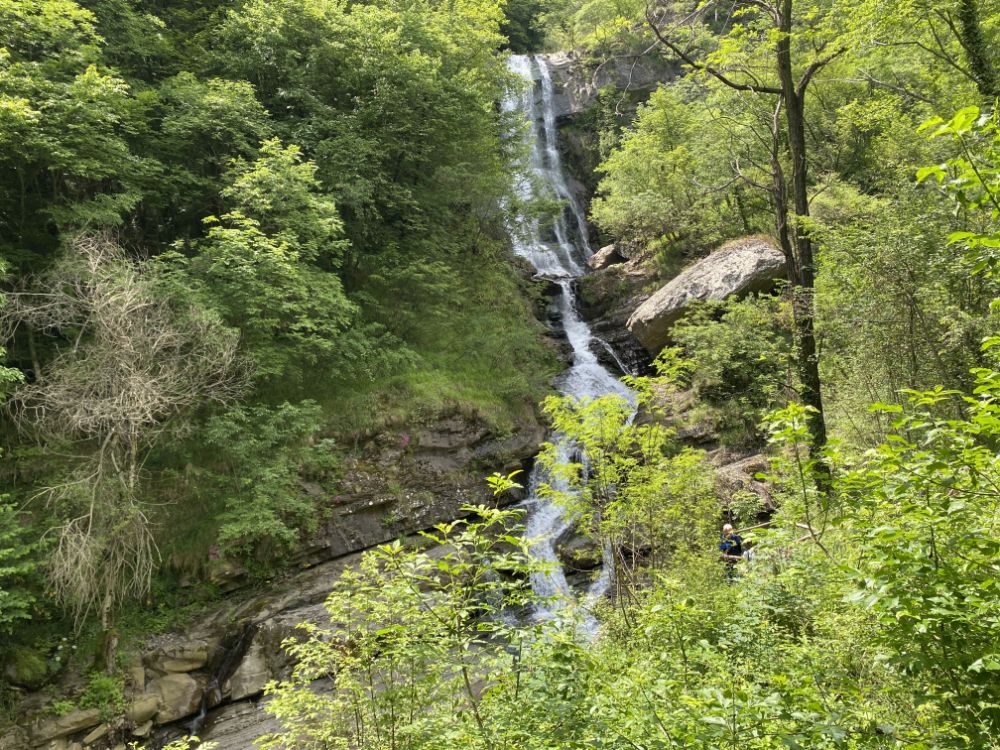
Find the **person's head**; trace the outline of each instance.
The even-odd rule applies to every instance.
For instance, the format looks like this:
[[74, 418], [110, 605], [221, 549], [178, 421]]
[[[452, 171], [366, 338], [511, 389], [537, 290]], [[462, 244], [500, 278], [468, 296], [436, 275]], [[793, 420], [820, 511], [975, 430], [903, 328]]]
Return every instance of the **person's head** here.
[[732, 535], [734, 531], [733, 525], [726, 523], [722, 528], [722, 532], [725, 537], [728, 537]]

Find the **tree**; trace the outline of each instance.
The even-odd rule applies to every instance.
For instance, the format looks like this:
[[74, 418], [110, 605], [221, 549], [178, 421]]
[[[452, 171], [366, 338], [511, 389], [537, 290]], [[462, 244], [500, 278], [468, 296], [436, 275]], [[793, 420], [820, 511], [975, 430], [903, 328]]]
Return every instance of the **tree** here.
[[964, 397], [969, 413], [968, 419], [946, 421], [933, 414], [943, 402], [963, 395], [940, 388], [924, 392], [910, 391], [908, 407], [876, 405], [895, 418], [892, 438], [872, 452], [865, 462], [841, 483], [851, 507], [859, 544], [867, 552], [856, 570], [858, 587], [853, 599], [873, 609], [884, 625], [877, 635], [901, 670], [912, 678], [915, 697], [938, 702], [965, 731], [985, 741], [1000, 732], [1000, 709], [995, 698], [1000, 687], [1000, 653], [995, 632], [1000, 622], [1000, 577], [995, 566], [1000, 550], [1000, 518], [997, 511], [1000, 462], [991, 446], [1000, 436], [996, 402], [1000, 377], [995, 369], [979, 369], [975, 397]]
[[47, 273], [34, 279], [27, 290], [12, 293], [0, 319], [8, 339], [23, 324], [53, 337], [57, 353], [12, 398], [10, 409], [21, 432], [67, 460], [65, 472], [40, 490], [62, 523], [53, 530], [56, 546], [49, 561], [49, 577], [55, 592], [80, 619], [96, 610], [106, 634], [110, 632], [115, 607], [124, 599], [146, 593], [156, 561], [156, 548], [148, 518], [149, 500], [143, 495], [142, 468], [150, 449], [166, 434], [183, 426], [181, 418], [196, 405], [233, 400], [241, 391], [243, 379], [236, 353], [236, 336], [213, 315], [165, 294], [153, 267], [130, 262], [112, 237], [105, 235], [80, 235]]
[[0, 170], [0, 245], [7, 250], [9, 259], [19, 261], [26, 248], [52, 250], [58, 246], [58, 231], [121, 223], [125, 214], [135, 208], [141, 196], [136, 183], [149, 164], [132, 152], [128, 139], [135, 129], [128, 85], [100, 66], [100, 42], [90, 13], [69, 0], [5, 0], [0, 3]]
[[317, 166], [316, 176], [337, 202], [351, 243], [341, 275], [351, 291], [384, 266], [384, 257], [410, 262], [443, 253], [469, 252], [478, 229], [473, 222], [496, 220], [496, 196], [508, 186], [496, 144], [501, 130], [492, 104], [501, 98], [508, 74], [497, 51], [502, 43], [500, 6], [480, 0], [458, 5], [390, 0], [377, 4], [349, 4], [338, 0], [252, 1], [229, 10], [219, 30], [219, 65], [233, 77], [254, 83], [260, 101], [276, 116], [283, 139], [299, 144]]
[[[550, 396], [542, 406], [560, 440], [545, 444], [537, 460], [549, 475], [540, 486], [540, 494], [561, 506], [582, 532], [599, 540], [602, 548], [611, 550], [613, 563], [612, 578], [614, 595], [623, 602], [637, 596], [651, 569], [663, 569], [671, 562], [711, 547], [713, 516], [717, 511], [712, 472], [701, 451], [676, 446], [674, 430], [663, 423], [662, 396], [675, 392], [688, 366], [673, 349], [666, 349], [656, 361], [658, 375], [626, 380], [637, 392], [641, 407], [655, 417], [639, 425], [633, 421], [635, 406], [616, 393], [591, 400]], [[570, 450], [579, 455], [579, 460], [566, 460]]]
[[200, 219], [207, 214], [221, 213], [224, 209], [220, 193], [230, 182], [229, 170], [234, 159], [253, 160], [262, 141], [273, 135], [274, 126], [250, 83], [211, 77], [203, 78], [186, 71], [162, 81], [154, 92], [146, 92], [141, 103], [146, 117], [140, 136], [143, 152], [156, 159], [144, 184], [144, 201], [141, 207], [143, 238], [151, 242], [166, 244], [173, 240], [198, 234], [201, 228]]
[[225, 553], [260, 568], [292, 551], [303, 534], [317, 531], [318, 499], [302, 491], [302, 476], [311, 471], [320, 474], [334, 461], [333, 447], [326, 441], [312, 439], [322, 428], [322, 412], [315, 402], [306, 401], [295, 405], [286, 402], [274, 408], [263, 406], [234, 406], [208, 420], [199, 434], [199, 445], [209, 446], [215, 455], [211, 468], [199, 477], [192, 500], [208, 507], [214, 499], [225, 498], [225, 508], [217, 519], [219, 545]]
[[[755, 96], [774, 97], [771, 164], [771, 183], [768, 187], [774, 208], [775, 230], [780, 247], [786, 258], [792, 295], [801, 401], [814, 410], [810, 422], [813, 450], [819, 452], [826, 444], [827, 435], [815, 332], [815, 263], [813, 243], [806, 224], [810, 211], [809, 181], [805, 107], [806, 94], [816, 75], [847, 50], [824, 24], [822, 8], [796, 13], [793, 0], [776, 0], [772, 2], [734, 3], [731, 10], [739, 21], [730, 28], [719, 50], [703, 56], [681, 43], [675, 28], [664, 29], [665, 13], [647, 7], [647, 22], [659, 42], [688, 66], [731, 89]], [[712, 2], [685, 18], [686, 23], [700, 19]], [[769, 73], [760, 70], [761, 53], [774, 65]], [[791, 175], [786, 178], [782, 151], [787, 152]], [[784, 131], [778, 124], [784, 112]]]
[[281, 377], [292, 379], [308, 365], [335, 362], [339, 337], [356, 312], [356, 307], [347, 297], [337, 272], [346, 243], [341, 239], [342, 227], [334, 202], [319, 191], [314, 163], [303, 160], [299, 148], [271, 140], [263, 143], [259, 157], [251, 162], [237, 160], [227, 174], [222, 196], [231, 209], [220, 218], [206, 217], [207, 234], [203, 239], [176, 243], [177, 250], [158, 259], [175, 274], [177, 287], [194, 286], [200, 288], [207, 303], [218, 309], [227, 323], [241, 331], [242, 344], [256, 363], [256, 375], [262, 379]]
[[[905, 66], [906, 56], [901, 54], [904, 49], [916, 50], [925, 65], [936, 66], [942, 73], [958, 74], [964, 83], [974, 85], [978, 94], [988, 107], [1000, 94], [994, 51], [996, 42], [994, 29], [988, 23], [993, 11], [989, 4], [976, 0], [868, 0], [854, 9], [849, 23], [856, 41], [869, 48], [874, 55], [880, 55], [887, 49], [893, 53], [880, 60], [880, 66], [893, 73], [887, 81], [867, 73], [867, 80], [877, 86], [909, 95], [916, 93], [914, 88], [906, 82], [909, 76], [897, 73]], [[983, 24], [983, 9], [987, 11], [987, 24]]]
[[14, 506], [5, 503], [6, 497], [0, 496], [0, 633], [8, 638], [20, 623], [31, 619], [35, 596], [30, 582], [41, 564], [34, 556], [40, 544], [28, 540], [25, 525], [20, 514]]
[[[281, 732], [263, 737], [261, 746], [269, 750], [316, 750], [351, 747], [392, 750], [427, 747], [494, 747], [495, 727], [483, 707], [493, 686], [520, 667], [518, 654], [532, 629], [515, 627], [508, 614], [535, 601], [527, 577], [540, 566], [528, 556], [528, 543], [515, 526], [520, 511], [466, 506], [464, 511], [476, 517], [440, 525], [425, 533], [428, 549], [410, 549], [398, 541], [366, 553], [359, 568], [341, 573], [324, 604], [331, 626], [302, 625], [305, 639], [290, 639], [284, 644], [297, 663], [290, 680], [267, 685], [268, 710], [281, 724]], [[314, 691], [311, 683], [324, 678], [332, 680], [332, 690], [324, 695]], [[499, 492], [511, 485], [502, 481], [493, 488]]]

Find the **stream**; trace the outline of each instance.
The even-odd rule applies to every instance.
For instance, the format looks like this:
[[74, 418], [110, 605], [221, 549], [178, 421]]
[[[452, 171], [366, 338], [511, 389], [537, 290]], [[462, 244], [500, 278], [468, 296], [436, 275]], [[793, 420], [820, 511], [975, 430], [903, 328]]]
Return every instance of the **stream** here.
[[[543, 58], [515, 55], [510, 58], [509, 68], [529, 84], [505, 101], [504, 111], [522, 113], [529, 126], [524, 130], [530, 155], [524, 172], [513, 177], [516, 194], [523, 204], [538, 199], [557, 199], [563, 206], [550, 220], [523, 216], [510, 217], [514, 253], [528, 260], [540, 276], [556, 282], [560, 290], [559, 304], [562, 326], [572, 350], [572, 365], [558, 378], [557, 388], [561, 394], [583, 399], [615, 394], [633, 400], [633, 393], [599, 362], [594, 350], [608, 345], [596, 337], [578, 312], [573, 280], [582, 275], [591, 252], [585, 215], [576, 197], [570, 191], [558, 150], [553, 85], [549, 69]], [[611, 583], [608, 549], [604, 551], [604, 564], [598, 576], [581, 596], [573, 591], [556, 551], [556, 542], [572, 523], [561, 507], [539, 496], [539, 485], [552, 481], [537, 463], [529, 482], [529, 496], [524, 505], [528, 512], [526, 531], [529, 538], [538, 539], [530, 553], [549, 564], [547, 572], [532, 575], [533, 591], [548, 602], [535, 608], [535, 619], [548, 619], [577, 609], [581, 628], [589, 636], [597, 631], [597, 622], [589, 612], [591, 603], [606, 593]], [[551, 435], [561, 461], [571, 462], [576, 448], [565, 436]], [[566, 489], [557, 482], [551, 482], [556, 489]]]

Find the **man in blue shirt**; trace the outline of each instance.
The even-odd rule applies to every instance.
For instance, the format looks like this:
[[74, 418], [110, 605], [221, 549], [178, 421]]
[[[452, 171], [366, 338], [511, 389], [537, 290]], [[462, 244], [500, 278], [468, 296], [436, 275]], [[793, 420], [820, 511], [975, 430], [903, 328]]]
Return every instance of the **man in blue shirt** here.
[[743, 553], [743, 541], [741, 537], [735, 533], [732, 524], [726, 523], [722, 528], [722, 538], [719, 545], [719, 549], [724, 559], [734, 562], [742, 557]]

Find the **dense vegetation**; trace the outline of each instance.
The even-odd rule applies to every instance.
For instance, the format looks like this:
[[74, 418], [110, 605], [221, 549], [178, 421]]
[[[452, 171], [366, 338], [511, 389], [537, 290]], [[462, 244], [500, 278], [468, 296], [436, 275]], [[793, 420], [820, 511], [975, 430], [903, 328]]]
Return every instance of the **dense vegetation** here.
[[351, 5], [333, 2], [164, 3], [53, 0], [7, 0], [0, 4], [0, 248], [6, 277], [2, 324], [6, 353], [0, 384], [8, 400], [3, 440], [0, 588], [0, 650], [51, 662], [68, 626], [110, 625], [120, 607], [145, 598], [154, 579], [162, 596], [172, 577], [201, 572], [211, 554], [265, 572], [319, 525], [324, 499], [302, 494], [300, 476], [310, 476], [333, 496], [341, 452], [357, 439], [394, 425], [411, 430], [441, 414], [461, 412], [502, 435], [533, 415], [556, 367], [532, 313], [530, 290], [512, 265], [498, 201], [510, 188], [510, 163], [519, 156], [500, 141], [507, 124], [494, 107], [512, 84], [500, 50], [502, 11], [492, 3]]
[[[0, 374], [12, 417], [4, 450], [11, 491], [0, 506], [0, 625], [10, 660], [28, 643], [26, 620], [110, 621], [125, 600], [145, 595], [171, 515], [204, 506], [204, 545], [256, 562], [292, 549], [318, 521], [318, 510], [294, 488], [300, 473], [334, 476], [337, 456], [323, 439], [420, 416], [457, 402], [500, 425], [543, 393], [550, 366], [506, 258], [501, 207], [514, 158], [498, 103], [510, 85], [502, 48], [576, 48], [585, 65], [656, 55], [680, 71], [634, 112], [611, 94], [595, 100], [600, 183], [590, 214], [598, 230], [663, 277], [724, 241], [754, 233], [771, 236], [789, 261], [789, 282], [775, 294], [703, 306], [677, 325], [651, 376], [632, 378], [645, 419], [615, 396], [584, 403], [549, 396], [542, 411], [587, 457], [565, 466], [547, 445], [538, 459], [553, 471], [548, 492], [614, 557], [613, 595], [590, 613], [569, 608], [552, 621], [513, 626], [522, 607], [540, 604], [525, 582], [539, 568], [516, 530], [517, 512], [484, 508], [429, 535], [432, 549], [386, 546], [332, 585], [329, 631], [312, 625], [289, 647], [299, 663], [290, 679], [267, 688], [283, 732], [261, 739], [265, 748], [562, 748], [935, 749], [1000, 747], [1000, 338], [994, 309], [1000, 294], [1000, 38], [1000, 6], [990, 0], [674, 2], [401, 3], [263, 2], [185, 4], [0, 0], [0, 251], [7, 266], [7, 366]], [[727, 567], [716, 552], [720, 507], [710, 456], [679, 438], [685, 418], [709, 421], [724, 448], [767, 448], [774, 506], [767, 528], [752, 531], [756, 560]], [[738, 526], [754, 526], [762, 509], [758, 497], [727, 495], [725, 511]], [[698, 400], [686, 416], [671, 411], [681, 392]], [[490, 479], [498, 494], [513, 489], [514, 477]]]
[[[628, 406], [614, 397], [584, 404], [553, 398], [545, 408], [554, 425], [584, 449], [588, 464], [561, 467], [550, 450], [541, 457], [558, 475], [551, 492], [577, 515], [580, 526], [616, 551], [614, 603], [600, 610], [601, 634], [592, 643], [575, 631], [587, 621], [580, 612], [530, 635], [474, 638], [485, 667], [482, 690], [440, 680], [423, 683], [443, 623], [482, 623], [480, 581], [460, 595], [429, 596], [419, 615], [404, 617], [405, 639], [385, 650], [380, 629], [401, 624], [377, 613], [347, 631], [356, 650], [331, 652], [321, 637], [301, 647], [305, 665], [288, 684], [274, 686], [274, 711], [289, 733], [272, 739], [273, 747], [344, 747], [883, 748], [995, 748], [1000, 725], [997, 645], [1000, 635], [996, 327], [990, 304], [997, 296], [996, 255], [1000, 158], [991, 47], [998, 11], [984, 3], [837, 4], [708, 4], [692, 14], [690, 8], [597, 2], [539, 10], [554, 45], [579, 44], [596, 64], [614, 55], [663, 54], [684, 64], [689, 74], [655, 92], [633, 121], [616, 117], [621, 98], [605, 97], [602, 178], [592, 217], [610, 238], [639, 248], [649, 265], [667, 272], [729, 238], [764, 232], [787, 244], [792, 261], [811, 266], [783, 294], [705, 307], [673, 331], [678, 348], [661, 354], [659, 376], [632, 381], [651, 414], [671, 400], [663, 394], [693, 387], [702, 410], [732, 445], [768, 440], [777, 508], [767, 529], [754, 532], [758, 557], [730, 580], [712, 550], [719, 508], [705, 455], [679, 442], [667, 419], [631, 425]], [[447, 566], [430, 573], [415, 552], [412, 566], [394, 565], [377, 589], [391, 598], [406, 575], [423, 588], [479, 579]], [[330, 705], [302, 688], [321, 668], [337, 673], [341, 691]], [[761, 508], [750, 497], [729, 497], [733, 521], [750, 526]], [[789, 60], [801, 123], [786, 120], [790, 94], [780, 83], [782, 54]], [[801, 316], [815, 320], [813, 372], [802, 366]], [[416, 690], [359, 691], [353, 681], [363, 674], [380, 685], [417, 685]], [[346, 622], [346, 601], [334, 594], [329, 605], [334, 622]], [[811, 376], [825, 398], [802, 398], [804, 379]], [[470, 647], [455, 643], [448, 656], [456, 660]], [[792, 147], [789, 127], [801, 127], [799, 146]], [[798, 187], [806, 189], [804, 206], [790, 197]], [[828, 427], [816, 436], [820, 408]]]

